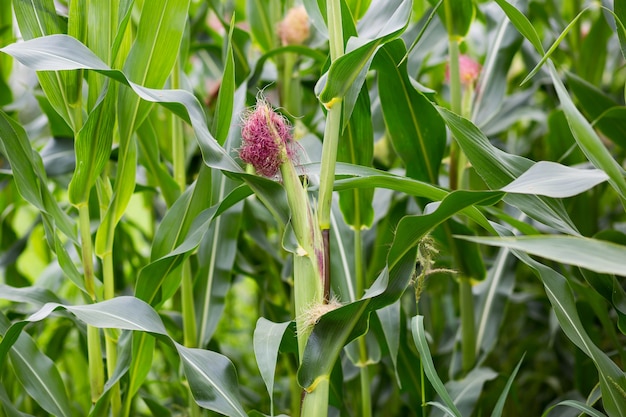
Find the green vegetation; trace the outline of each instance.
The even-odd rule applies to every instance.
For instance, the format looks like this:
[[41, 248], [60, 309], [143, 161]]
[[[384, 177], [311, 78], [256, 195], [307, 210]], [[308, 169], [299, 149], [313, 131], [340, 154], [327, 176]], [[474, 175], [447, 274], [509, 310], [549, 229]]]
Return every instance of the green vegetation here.
[[0, 0], [0, 416], [395, 416], [435, 417], [626, 416], [626, 105], [626, 1], [469, 0]]

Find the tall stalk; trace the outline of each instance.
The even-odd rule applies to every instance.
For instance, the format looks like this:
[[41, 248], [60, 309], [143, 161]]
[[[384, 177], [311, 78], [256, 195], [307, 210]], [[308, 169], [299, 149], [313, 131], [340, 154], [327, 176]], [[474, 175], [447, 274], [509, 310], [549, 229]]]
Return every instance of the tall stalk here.
[[[194, 347], [198, 344], [197, 335], [197, 325], [194, 307], [193, 282], [191, 267], [188, 259], [183, 262], [182, 268], [181, 289], [181, 302], [183, 325], [183, 342], [186, 347]], [[186, 187], [186, 172], [185, 143], [183, 133], [182, 121], [178, 118], [172, 115], [171, 118], [171, 138], [172, 148], [173, 170], [174, 178], [182, 193]], [[179, 89], [181, 86], [181, 66], [179, 57], [174, 65], [171, 76], [171, 84], [173, 89]], [[197, 417], [201, 415], [200, 407], [196, 404], [190, 389], [189, 391], [189, 408], [191, 417]]]
[[[93, 266], [93, 247], [91, 239], [89, 207], [88, 204], [82, 204], [78, 206], [79, 214], [79, 225], [81, 237], [81, 249], [85, 283], [85, 287], [90, 298], [94, 303], [96, 300], [94, 271]], [[100, 330], [92, 326], [87, 326], [88, 358], [89, 375], [91, 391], [91, 397], [92, 403], [96, 402], [102, 394], [104, 387], [104, 369], [102, 359]]]
[[[459, 289], [461, 324], [461, 334], [462, 368], [465, 374], [474, 366], [476, 357], [475, 346], [476, 345], [472, 288], [470, 277], [461, 276], [459, 278]], [[444, 7], [449, 34], [449, 73], [451, 110], [459, 115], [463, 114], [462, 88], [459, 58], [459, 37], [452, 32], [452, 14], [450, 0], [444, 1]], [[465, 162], [465, 158], [456, 140], [452, 140], [450, 146], [450, 156], [449, 185], [451, 190], [461, 189]], [[457, 265], [460, 265], [460, 253], [456, 257]], [[453, 239], [450, 239], [452, 245], [454, 245]], [[459, 253], [454, 248], [452, 252]]]
[[[320, 183], [318, 210], [318, 218], [319, 226], [322, 231], [329, 230], [330, 226], [330, 217], [334, 179], [342, 109], [342, 100], [340, 99], [327, 104], [327, 115], [323, 143], [321, 164]], [[327, 9], [330, 51], [331, 61], [334, 61], [343, 55], [344, 51], [343, 46], [343, 34], [342, 29], [340, 4], [339, 0], [327, 0]]]
[[[115, 294], [115, 286], [113, 262], [113, 235], [114, 231], [110, 231], [111, 235], [107, 237], [107, 247], [104, 253], [100, 256], [102, 261], [103, 275], [104, 299], [107, 300], [114, 298]], [[107, 362], [106, 362], [108, 376], [113, 375], [117, 362], [117, 342], [118, 332], [114, 329], [107, 329], [105, 332], [105, 347]], [[112, 189], [107, 177], [104, 173], [97, 187], [101, 217], [104, 217], [112, 194]], [[111, 410], [113, 415], [119, 415], [122, 407], [120, 386], [117, 382], [110, 390], [110, 396]]]

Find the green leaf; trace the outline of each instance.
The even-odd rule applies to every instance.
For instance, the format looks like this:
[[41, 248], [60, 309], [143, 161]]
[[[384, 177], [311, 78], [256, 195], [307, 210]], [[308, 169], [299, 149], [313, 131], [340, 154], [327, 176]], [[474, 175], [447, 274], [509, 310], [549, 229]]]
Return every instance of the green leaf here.
[[[474, 411], [477, 403], [483, 391], [484, 384], [495, 379], [499, 375], [490, 368], [479, 367], [473, 369], [460, 380], [451, 380], [446, 383], [446, 389], [462, 416], [470, 416]], [[430, 417], [445, 417], [445, 415], [437, 410], [433, 410]]]
[[591, 358], [598, 370], [604, 408], [609, 415], [624, 415], [626, 411], [626, 399], [623, 394], [626, 389], [626, 375], [602, 350], [595, 345], [587, 333], [578, 315], [574, 298], [571, 288], [565, 278], [550, 268], [535, 261], [522, 252], [517, 251], [513, 253], [521, 260], [533, 269], [536, 274], [541, 280], [557, 317], [561, 328], [570, 340], [584, 352], [587, 356]]
[[401, 62], [406, 52], [403, 41], [399, 40], [386, 44], [376, 55], [373, 66], [378, 72], [378, 90], [386, 126], [392, 143], [397, 153], [403, 160], [409, 177], [434, 184], [438, 184], [439, 169], [446, 145], [446, 137], [445, 126], [431, 102], [422, 94], [414, 88], [409, 79], [406, 62]]
[[466, 36], [468, 32], [475, 15], [475, 8], [472, 0], [444, 0], [443, 7], [438, 8], [438, 13], [447, 30], [450, 37], [458, 37], [462, 38]]
[[75, 69], [79, 68], [95, 70], [128, 86], [140, 97], [144, 100], [161, 104], [192, 125], [201, 149], [205, 163], [211, 167], [236, 173], [241, 173], [242, 169], [219, 145], [207, 128], [205, 115], [200, 104], [197, 99], [192, 93], [182, 90], [159, 90], [143, 87], [132, 82], [122, 72], [111, 69], [82, 44], [73, 38], [62, 35], [53, 35], [6, 46], [0, 50], [13, 56], [19, 61], [30, 68], [39, 71], [47, 71], [57, 69]]
[[[30, 142], [22, 126], [9, 117], [0, 109], [0, 153], [6, 156], [11, 166], [11, 171], [13, 175], [19, 192], [22, 197], [38, 209], [57, 227], [69, 238], [76, 242], [77, 238], [72, 221], [58, 205], [47, 186], [48, 182], [40, 156], [31, 147]], [[48, 241], [53, 242], [53, 235], [47, 234]], [[52, 242], [51, 247], [55, 247]]]
[[281, 18], [280, 2], [276, 0], [246, 0], [246, 6], [247, 18], [250, 25], [250, 31], [253, 39], [259, 46], [261, 51], [265, 53], [275, 48], [278, 44], [277, 25]]
[[89, 115], [84, 125], [78, 133], [75, 140], [76, 168], [68, 189], [70, 203], [75, 204], [84, 203], [88, 201], [90, 191], [109, 159], [112, 147], [115, 122], [115, 116], [114, 111], [117, 88], [111, 85], [103, 93], [95, 107]]
[[[11, 348], [9, 354], [16, 376], [27, 393], [45, 410], [52, 415], [63, 416], [72, 416], [73, 414], [63, 380], [53, 361], [39, 350], [34, 341], [28, 334], [21, 333]], [[0, 312], [0, 333], [5, 335], [11, 322]]]
[[[144, 2], [135, 40], [124, 65], [124, 71], [128, 79], [142, 86], [152, 88], [162, 88], [173, 67], [178, 55], [182, 37], [187, 20], [189, 0], [155, 0], [148, 2]], [[118, 102], [118, 122], [120, 126], [120, 137], [123, 142], [141, 123], [147, 114], [150, 106], [140, 103], [139, 98], [129, 90], [121, 87]]]
[[0, 284], [0, 299], [8, 300], [14, 302], [29, 303], [37, 305], [42, 305], [49, 302], [60, 302], [60, 300], [54, 293], [47, 289], [34, 286], [18, 288]]
[[578, 145], [595, 167], [604, 171], [609, 177], [609, 182], [618, 193], [623, 201], [626, 201], [626, 181], [622, 167], [617, 163], [596, 133], [588, 122], [575, 106], [551, 62], [549, 64], [549, 71], [560, 102], [573, 135]]
[[544, 55], [544, 50], [538, 34], [528, 19], [517, 9], [505, 0], [495, 0], [498, 5], [499, 5], [509, 18], [512, 23], [525, 38], [530, 41], [530, 42], [541, 55]]
[[177, 349], [183, 362], [185, 373], [189, 382], [192, 393], [196, 402], [204, 408], [230, 416], [248, 417], [239, 400], [239, 390], [235, 368], [228, 358], [215, 352], [205, 350], [189, 348], [176, 344]]
[[502, 198], [503, 194], [499, 192], [476, 192], [459, 190], [449, 194], [446, 198], [443, 199], [434, 212], [423, 215], [407, 216], [401, 219], [397, 227], [396, 237], [388, 255], [388, 261], [389, 265], [393, 265], [405, 255], [406, 251], [411, 251], [413, 247], [419, 243], [421, 239], [429, 233], [437, 226], [466, 207], [474, 205], [489, 205], [494, 204]]
[[526, 172], [504, 187], [500, 190], [511, 193], [539, 195], [556, 198], [564, 198], [574, 196], [586, 191], [603, 182], [609, 179], [607, 175], [604, 171], [596, 169], [580, 169], [568, 167], [557, 163], [546, 161], [540, 161], [529, 168]]
[[[439, 201], [449, 194], [447, 191], [425, 182], [415, 180], [410, 178], [393, 175], [387, 172], [361, 166], [355, 166], [338, 162], [336, 169], [336, 175], [353, 175], [356, 177], [346, 179], [336, 180], [334, 188], [337, 191], [341, 191], [356, 188], [386, 188], [417, 197], [423, 197], [430, 200]], [[492, 227], [482, 213], [474, 207], [468, 207], [461, 212], [482, 226], [485, 230], [492, 231]], [[319, 172], [319, 164], [307, 164], [302, 168], [307, 172]]]
[[444, 200], [436, 211], [430, 215], [422, 216], [408, 216], [403, 218], [398, 225], [396, 235], [388, 255], [387, 266], [368, 290], [363, 298], [323, 315], [315, 326], [309, 338], [298, 374], [298, 380], [305, 389], [313, 387], [319, 380], [328, 378], [338, 355], [344, 345], [367, 331], [369, 314], [394, 302], [400, 297], [410, 282], [416, 259], [416, 245], [430, 230], [467, 206], [480, 203], [493, 203], [499, 200], [503, 194], [496, 192], [477, 193], [457, 191]]
[[[357, 165], [371, 166], [373, 155], [373, 131], [371, 117], [369, 95], [367, 89], [363, 87], [358, 98], [351, 118], [339, 141], [337, 160]], [[345, 222], [356, 229], [368, 228], [372, 225], [374, 213], [372, 208], [373, 190], [361, 190], [355, 189], [339, 193], [339, 203]]]
[[[491, 189], [499, 189], [505, 186], [531, 167], [533, 162], [523, 157], [506, 153], [493, 146], [485, 135], [473, 124], [469, 121], [448, 110], [438, 106], [437, 109], [452, 132], [473, 167]], [[506, 195], [505, 201], [537, 220], [568, 234], [579, 234], [564, 208], [562, 202], [544, 197], [529, 195]]]
[[518, 363], [516, 367], [508, 379], [506, 384], [500, 395], [491, 415], [491, 417], [501, 417], [507, 397], [513, 382], [520, 368], [525, 356], [525, 353]]
[[603, 413], [602, 413], [588, 405], [578, 401], [572, 400], [566, 400], [558, 403], [552, 406], [548, 409], [546, 411], [543, 415], [546, 416], [555, 408], [559, 406], [565, 406], [570, 407], [576, 409], [589, 416], [594, 417], [608, 417]]
[[413, 336], [414, 342], [419, 352], [426, 376], [435, 390], [455, 417], [462, 417], [462, 415], [455, 405], [437, 373], [430, 352], [426, 338], [423, 321], [424, 317], [419, 315], [411, 318], [411, 329]]
[[[36, 2], [29, 0], [15, 0], [13, 3], [16, 19], [23, 39], [28, 40], [42, 37], [48, 35], [59, 34], [63, 32], [60, 20], [56, 13], [55, 6], [53, 0], [44, 0]], [[66, 94], [66, 88], [62, 73], [56, 72], [45, 72], [38, 74], [39, 82], [47, 98], [52, 106], [73, 130], [76, 131], [81, 127], [75, 125], [73, 112], [70, 107], [70, 101]]]
[[512, 238], [456, 236], [458, 237], [483, 244], [519, 250], [548, 259], [589, 269], [596, 272], [620, 275], [625, 275], [623, 261], [626, 257], [626, 247], [609, 242], [595, 239], [575, 236], [547, 235], [537, 235], [535, 236], [521, 236]]
[[[199, 346], [207, 346], [222, 315], [225, 300], [232, 278], [242, 214], [243, 204], [238, 202], [213, 221], [200, 245], [200, 252], [208, 255], [198, 259], [198, 270], [195, 281], [195, 301], [197, 306], [198, 336]], [[217, 141], [229, 151], [239, 146], [240, 137], [239, 128], [240, 120], [238, 116], [243, 112], [246, 90], [243, 86], [235, 92], [235, 72], [232, 51], [232, 36], [230, 36], [226, 56], [226, 64], [217, 103], [213, 131]], [[236, 189], [239, 183], [229, 178], [221, 172], [215, 171], [212, 176], [211, 194], [208, 201], [211, 205], [217, 205]]]
[[568, 87], [573, 94], [586, 117], [593, 122], [594, 127], [598, 129], [611, 140], [622, 148], [626, 148], [626, 123], [624, 123], [626, 112], [626, 108], [618, 105], [618, 102], [593, 85], [572, 73], [568, 72], [566, 74]]
[[371, 6], [359, 25], [359, 37], [349, 39], [347, 46], [347, 53], [337, 59], [331, 64], [326, 77], [322, 77], [317, 86], [323, 85], [323, 89], [319, 95], [320, 101], [329, 107], [337, 100], [345, 97], [343, 114], [345, 126], [350, 118], [356, 101], [359, 95], [374, 55], [380, 46], [400, 35], [407, 26], [410, 15], [411, 2], [406, 0], [394, 0], [390, 2], [376, 2]]
[[[251, 194], [251, 190], [245, 186], [240, 186], [232, 191], [225, 199], [218, 204], [202, 211], [194, 218], [188, 218], [193, 221], [189, 227], [189, 232], [168, 252], [155, 259], [141, 270], [138, 280], [136, 291], [138, 297], [154, 305], [158, 305], [171, 297], [178, 287], [178, 276], [168, 277], [171, 272], [198, 247], [212, 222], [226, 210]], [[163, 227], [163, 233], [167, 235], [167, 229]], [[172, 222], [179, 218], [172, 216]], [[180, 239], [183, 235], [176, 237]]]
[[[157, 231], [152, 245], [151, 256], [151, 262], [142, 269], [137, 280], [136, 293], [137, 297], [153, 305], [157, 305], [166, 301], [178, 287], [180, 277], [178, 273], [170, 276], [183, 258], [171, 259], [176, 249], [185, 244], [193, 235], [193, 243], [189, 244], [188, 251], [180, 254], [184, 257], [187, 252], [197, 247], [208, 225], [200, 226], [210, 204], [210, 186], [212, 175], [210, 169], [204, 168], [200, 173], [198, 178], [181, 196], [167, 212]], [[172, 263], [164, 264], [164, 259], [170, 259]], [[156, 265], [160, 265], [160, 269], [152, 271]], [[210, 215], [207, 219], [213, 219]], [[217, 207], [211, 211], [216, 211]]]
[[258, 367], [270, 397], [271, 410], [273, 416], [274, 404], [274, 400], [273, 395], [275, 371], [278, 354], [281, 343], [286, 331], [292, 322], [274, 323], [262, 317], [257, 320], [253, 338], [253, 344], [254, 352]]
[[2, 366], [6, 354], [22, 334], [22, 330], [28, 323], [43, 320], [58, 309], [63, 309], [71, 313], [86, 324], [100, 328], [111, 328], [147, 332], [174, 346], [181, 358], [190, 387], [196, 401], [200, 406], [230, 416], [247, 416], [240, 402], [235, 370], [231, 362], [224, 356], [214, 352], [184, 347], [171, 339], [156, 311], [148, 304], [134, 297], [122, 296], [113, 299], [89, 305], [73, 306], [51, 303], [46, 304], [37, 312], [24, 320], [13, 323], [0, 343], [0, 366]]
[[539, 71], [543, 64], [547, 62], [554, 51], [556, 50], [560, 43], [565, 37], [570, 30], [575, 26], [577, 22], [581, 17], [591, 6], [589, 6], [578, 13], [576, 17], [572, 20], [555, 41], [551, 46], [547, 52], [545, 53], [540, 61], [521, 83], [521, 85], [525, 84], [529, 80]]

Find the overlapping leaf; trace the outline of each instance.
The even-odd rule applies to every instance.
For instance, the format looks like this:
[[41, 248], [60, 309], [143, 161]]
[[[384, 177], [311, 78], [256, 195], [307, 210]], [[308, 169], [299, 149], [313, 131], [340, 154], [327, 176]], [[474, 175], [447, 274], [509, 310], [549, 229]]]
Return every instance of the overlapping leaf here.
[[134, 297], [123, 296], [95, 304], [76, 306], [64, 305], [56, 303], [49, 303], [25, 320], [13, 323], [4, 334], [4, 338], [0, 344], [0, 367], [3, 363], [6, 355], [19, 338], [23, 329], [27, 324], [45, 319], [56, 310], [61, 309], [66, 310], [88, 325], [100, 328], [111, 328], [147, 332], [157, 336], [176, 349], [184, 365], [186, 375], [196, 402], [203, 407], [230, 416], [247, 416], [240, 402], [236, 375], [234, 367], [228, 358], [215, 352], [184, 347], [170, 338], [158, 314], [146, 303]]

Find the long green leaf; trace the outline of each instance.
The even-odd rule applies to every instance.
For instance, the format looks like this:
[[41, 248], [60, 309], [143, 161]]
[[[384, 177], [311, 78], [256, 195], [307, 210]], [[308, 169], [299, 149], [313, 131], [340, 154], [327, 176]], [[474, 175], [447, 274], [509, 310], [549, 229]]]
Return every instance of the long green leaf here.
[[98, 102], [82, 128], [78, 133], [75, 142], [76, 168], [68, 189], [70, 203], [77, 204], [87, 202], [90, 191], [109, 159], [112, 146], [115, 122], [114, 110], [117, 87], [110, 85]]
[[413, 339], [419, 353], [424, 369], [424, 371], [434, 389], [444, 402], [449, 410], [453, 412], [454, 417], [462, 417], [462, 415], [455, 405], [453, 401], [438, 375], [435, 368], [426, 339], [426, 335], [423, 322], [424, 317], [419, 315], [411, 318], [411, 330], [413, 335]]
[[113, 70], [82, 44], [73, 38], [62, 35], [52, 35], [16, 44], [8, 45], [0, 50], [11, 55], [26, 66], [38, 71], [44, 71], [81, 68], [94, 70], [128, 86], [140, 97], [144, 100], [161, 104], [185, 120], [191, 123], [202, 151], [205, 163], [211, 167], [236, 173], [241, 173], [242, 169], [219, 145], [207, 128], [204, 112], [196, 97], [190, 92], [182, 90], [159, 90], [143, 87], [130, 81], [122, 71]]
[[258, 367], [270, 397], [271, 410], [273, 416], [274, 402], [273, 393], [274, 387], [275, 371], [280, 345], [285, 333], [292, 322], [274, 323], [262, 317], [257, 320], [253, 338], [253, 344], [254, 352]]
[[[77, 238], [71, 219], [67, 215], [58, 205], [47, 186], [48, 182], [43, 166], [40, 155], [33, 151], [25, 131], [22, 126], [9, 117], [0, 109], [0, 150], [8, 159], [18, 189], [22, 197], [38, 209], [69, 238], [76, 242]], [[55, 247], [53, 235], [49, 233], [47, 237], [51, 247]]]
[[348, 41], [346, 54], [333, 61], [327, 73], [320, 80], [317, 87], [324, 86], [319, 95], [321, 102], [329, 106], [337, 99], [344, 99], [343, 115], [344, 119], [343, 126], [347, 125], [363, 85], [372, 60], [376, 52], [381, 46], [400, 35], [407, 27], [410, 14], [411, 2], [406, 0], [394, 0], [385, 2], [374, 2], [359, 24], [359, 37], [353, 37]]
[[184, 347], [170, 338], [161, 319], [151, 306], [135, 297], [123, 296], [91, 305], [74, 306], [51, 303], [44, 305], [40, 310], [24, 320], [13, 323], [0, 343], [0, 367], [4, 363], [4, 358], [10, 349], [19, 338], [23, 329], [27, 324], [45, 319], [57, 309], [66, 310], [88, 325], [100, 328], [111, 328], [147, 332], [174, 346], [183, 362], [186, 375], [196, 402], [203, 407], [230, 416], [247, 416], [240, 402], [237, 381], [234, 366], [225, 356], [209, 351]]
[[571, 197], [586, 191], [603, 182], [608, 180], [608, 175], [603, 171], [595, 169], [578, 169], [547, 161], [540, 161], [532, 166], [525, 172], [501, 190], [510, 193], [539, 195], [556, 198], [562, 198]]
[[544, 51], [540, 38], [536, 31], [528, 19], [517, 9], [505, 0], [495, 0], [497, 4], [501, 7], [514, 25], [527, 40], [529, 40], [538, 52], [543, 55]]
[[592, 417], [608, 417], [604, 413], [600, 412], [586, 404], [582, 403], [578, 401], [570, 400], [566, 400], [558, 403], [548, 409], [542, 416], [547, 416], [553, 409], [559, 406], [565, 406], [576, 409], [583, 413]]
[[[56, 416], [72, 416], [72, 411], [63, 380], [58, 370], [50, 358], [40, 351], [35, 342], [27, 333], [21, 333], [8, 353], [18, 379], [28, 394], [46, 411]], [[0, 313], [0, 333], [5, 334], [11, 323], [4, 315]]]
[[622, 167], [617, 163], [589, 123], [575, 106], [557, 73], [554, 65], [550, 62], [548, 65], [551, 77], [562, 107], [573, 135], [578, 145], [595, 167], [606, 172], [609, 177], [609, 182], [618, 193], [624, 203], [626, 200], [626, 181]]
[[[241, 221], [243, 204], [239, 202], [227, 210], [211, 224], [200, 245], [200, 252], [208, 255], [199, 259], [199, 267], [196, 279], [196, 294], [195, 301], [198, 308], [198, 338], [199, 346], [207, 346], [222, 315], [225, 297], [231, 282]], [[225, 57], [226, 61], [216, 107], [216, 112], [213, 127], [213, 132], [218, 142], [228, 150], [239, 147], [239, 116], [243, 111], [246, 91], [245, 86], [236, 91], [235, 80], [235, 64], [233, 56], [232, 33], [231, 31]], [[212, 176], [212, 191], [209, 201], [212, 205], [220, 203], [238, 186], [238, 182], [234, 181], [219, 171], [215, 171]]]
[[574, 236], [539, 235], [537, 236], [522, 236], [511, 238], [458, 236], [457, 237], [484, 244], [518, 250], [559, 262], [578, 266], [598, 272], [626, 276], [623, 261], [626, 257], [626, 247], [609, 242], [589, 238]]
[[491, 417], [501, 417], [507, 397], [513, 382], [521, 366], [525, 356], [525, 353], [518, 363], [516, 367], [508, 379], [506, 384], [500, 395], [491, 415]]
[[[15, 0], [13, 3], [16, 19], [18, 23], [22, 37], [26, 40], [34, 39], [48, 35], [58, 34], [62, 33], [60, 18], [57, 16], [53, 0], [42, 0], [37, 2], [30, 0]], [[47, 99], [55, 110], [75, 132], [81, 127], [75, 125], [73, 112], [70, 108], [70, 101], [66, 95], [66, 88], [62, 73], [56, 72], [38, 73], [39, 82], [45, 94]]]
[[413, 87], [409, 79], [406, 62], [402, 62], [406, 50], [403, 42], [399, 40], [388, 43], [378, 51], [373, 66], [378, 72], [378, 90], [386, 126], [392, 143], [396, 151], [405, 164], [407, 172], [407, 176], [434, 184], [438, 183], [439, 169], [446, 145], [445, 125], [430, 101]]
[[[505, 186], [531, 167], [533, 162], [523, 157], [506, 153], [493, 146], [485, 135], [473, 124], [469, 121], [448, 110], [441, 107], [436, 108], [442, 116], [474, 168], [491, 189], [499, 189]], [[532, 195], [517, 195], [513, 194], [505, 197], [506, 202], [516, 207], [533, 218], [563, 232], [575, 235], [579, 234], [564, 208], [562, 202], [544, 197]]]
[[429, 233], [437, 226], [466, 207], [474, 205], [489, 205], [494, 204], [502, 198], [503, 194], [499, 192], [476, 192], [459, 190], [449, 194], [438, 206], [436, 210], [430, 214], [410, 216], [406, 216], [398, 222], [396, 237], [388, 255], [388, 261], [389, 265], [393, 265], [404, 256], [406, 252], [419, 243], [421, 239]]
[[[347, 162], [356, 165], [370, 166], [373, 158], [373, 131], [371, 117], [369, 94], [367, 88], [362, 88], [356, 103], [352, 116], [339, 141], [337, 160]], [[339, 193], [339, 203], [345, 222], [356, 229], [368, 228], [372, 225], [374, 213], [372, 208], [373, 190], [364, 190], [355, 189]]]
[[[513, 254], [530, 267], [541, 280], [562, 330], [572, 342], [582, 350], [594, 363], [598, 371], [604, 407], [608, 414], [617, 416], [626, 414], [626, 398], [623, 394], [626, 390], [626, 374], [599, 348], [593, 342], [586, 332], [578, 314], [574, 297], [572, 290], [565, 277], [548, 267], [532, 259], [523, 251], [513, 249]], [[595, 254], [601, 254], [597, 250]]]

